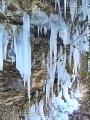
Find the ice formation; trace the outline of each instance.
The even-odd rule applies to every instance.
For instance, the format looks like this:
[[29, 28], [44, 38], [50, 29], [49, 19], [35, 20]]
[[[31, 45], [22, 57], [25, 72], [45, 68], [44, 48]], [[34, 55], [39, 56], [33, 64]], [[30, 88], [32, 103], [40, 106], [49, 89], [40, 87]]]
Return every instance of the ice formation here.
[[[77, 109], [79, 105], [77, 99], [81, 97], [81, 95], [79, 92], [79, 83], [77, 83], [77, 87], [76, 90], [72, 91], [73, 90], [69, 91], [69, 89], [73, 89], [71, 87], [73, 83], [73, 81], [75, 81], [78, 75], [78, 72], [80, 67], [81, 55], [82, 51], [86, 51], [89, 52], [89, 48], [88, 44], [89, 44], [87, 37], [88, 32], [87, 28], [87, 24], [85, 28], [84, 24], [83, 26], [77, 25], [77, 28], [76, 25], [72, 31], [71, 27], [75, 21], [74, 21], [78, 12], [79, 15], [82, 11], [83, 12], [82, 16], [80, 15], [79, 17], [79, 21], [84, 20], [85, 20], [87, 15], [88, 15], [88, 21], [90, 18], [89, 10], [88, 6], [90, 1], [86, 1], [84, 0], [82, 1], [82, 5], [78, 6], [77, 5], [77, 0], [68, 0], [70, 1], [64, 0], [64, 16], [66, 19], [66, 13], [67, 3], [69, 8], [70, 6], [71, 21], [72, 21], [71, 25], [66, 24], [62, 16], [60, 19], [60, 14], [52, 14], [52, 12], [48, 18], [47, 17], [47, 22], [43, 21], [43, 23], [42, 27], [44, 28], [44, 24], [46, 28], [47, 29], [51, 29], [50, 40], [50, 50], [49, 65], [47, 65], [48, 75], [49, 76], [47, 80], [46, 87], [46, 103], [50, 105], [50, 104], [50, 103], [53, 104], [54, 106], [53, 108], [52, 104], [50, 107], [51, 113], [53, 110], [53, 117], [55, 117], [55, 119], [60, 119], [61, 116], [61, 120], [63, 119], [68, 120], [68, 115], [67, 113], [71, 114], [73, 110]], [[58, 78], [57, 85], [58, 95], [56, 98], [53, 92], [53, 91], [55, 76], [57, 73], [57, 80]], [[59, 51], [58, 52], [57, 45], [57, 38], [59, 32], [59, 37], [63, 40], [64, 48], [61, 44]], [[70, 67], [71, 66], [73, 62], [73, 70], [72, 74], [69, 74], [66, 69], [67, 60]], [[68, 56], [65, 50], [63, 54], [63, 51], [69, 43], [70, 47], [69, 55]], [[60, 11], [60, 2], [59, 0], [55, 0], [55, 9], [58, 7]], [[60, 107], [59, 110], [64, 111], [64, 110], [67, 111], [66, 114], [62, 112], [60, 113], [58, 111], [58, 107]], [[42, 25], [40, 23], [40, 21], [38, 21], [38, 14], [35, 16], [37, 16], [36, 23], [38, 22], [38, 25]], [[63, 99], [62, 101], [62, 96], [64, 96], [65, 102]], [[51, 102], [48, 100], [50, 100], [50, 95], [52, 99]], [[33, 24], [33, 20], [32, 18], [32, 22]], [[33, 17], [35, 14], [34, 12]], [[40, 18], [40, 14], [39, 13], [39, 16]], [[57, 114], [59, 114], [61, 115], [57, 115]], [[40, 13], [40, 11], [38, 12]], [[57, 117], [58, 116], [60, 117]]]
[[74, 20], [76, 13], [77, 15], [77, 0], [70, 0], [69, 4], [70, 8], [71, 19], [73, 23], [73, 21]]
[[20, 29], [20, 32], [18, 36], [17, 30], [17, 26], [13, 25], [12, 28], [12, 39], [11, 44], [7, 52], [7, 48], [9, 37], [8, 33], [4, 26], [5, 25], [0, 24], [0, 38], [1, 36], [0, 41], [1, 41], [0, 44], [0, 70], [3, 70], [3, 60], [7, 60], [5, 59], [9, 58], [13, 65], [13, 61], [14, 63], [16, 59], [16, 65], [17, 71], [18, 69], [20, 73], [22, 78], [23, 78], [24, 82], [24, 85], [27, 81], [28, 90], [28, 94], [29, 100], [30, 102], [30, 84], [31, 68], [31, 53], [30, 38], [30, 18], [28, 14], [24, 12], [23, 15], [23, 30], [22, 28], [18, 28]]
[[5, 13], [5, 9], [6, 5], [5, 4], [5, 0], [2, 0], [2, 12]]
[[24, 12], [23, 15], [23, 29], [20, 34], [17, 40], [16, 45], [17, 43], [16, 48], [17, 49], [16, 56], [16, 68], [20, 71], [21, 77], [23, 77], [24, 82], [24, 86], [27, 81], [28, 90], [28, 94], [29, 100], [30, 102], [30, 83], [31, 69], [31, 53], [30, 38], [30, 18], [28, 14]]
[[[28, 89], [28, 93], [29, 103], [30, 101], [30, 84], [31, 68], [31, 53], [30, 38], [30, 16], [25, 12], [23, 12], [23, 28], [17, 28], [17, 26], [13, 25], [12, 28], [13, 33], [11, 34], [13, 34], [13, 38], [11, 46], [11, 49], [9, 51], [9, 58], [13, 59], [12, 60], [12, 63], [15, 62], [15, 58], [16, 60], [16, 65], [17, 71], [18, 69], [20, 73], [22, 78], [23, 78], [24, 82], [24, 87], [27, 82]], [[17, 29], [19, 30], [19, 34], [17, 33]], [[16, 55], [16, 59], [15, 57]]]
[[[47, 59], [48, 63], [47, 65], [48, 75], [46, 85], [46, 103], [50, 110], [48, 111], [50, 116], [47, 117], [51, 119], [52, 119], [52, 117], [57, 120], [64, 120], [62, 119], [68, 120], [68, 114], [72, 114], [73, 110], [77, 109], [79, 105], [77, 99], [81, 96], [79, 92], [79, 82], [77, 82], [77, 87], [73, 92], [72, 88], [72, 84], [77, 80], [78, 73], [80, 67], [81, 55], [83, 51], [90, 52], [89, 49], [89, 40], [88, 42], [89, 33], [88, 24], [84, 23], [82, 25], [79, 24], [75, 26], [74, 25], [77, 14], [79, 14], [79, 18], [77, 22], [81, 22], [83, 20], [85, 23], [86, 18], [88, 18], [88, 22], [89, 24], [90, 16], [90, 10], [89, 6], [90, 0], [82, 0], [82, 4], [79, 5], [81, 6], [77, 6], [77, 1], [79, 0], [64, 0], [64, 18], [63, 15], [61, 16], [60, 0], [55, 0], [55, 10], [58, 6], [59, 12], [60, 13], [56, 14], [50, 13], [50, 17], [44, 12], [35, 6], [32, 11], [31, 21], [30, 22], [30, 17], [27, 13], [23, 12], [23, 25], [20, 29], [19, 34], [17, 34], [17, 27], [13, 25], [12, 28], [12, 33], [13, 37], [11, 45], [9, 50], [7, 52], [8, 38], [8, 34], [4, 26], [0, 24], [0, 70], [3, 70], [3, 62], [7, 57], [7, 56], [11, 59], [12, 63], [16, 61], [16, 67], [19, 71], [24, 81], [24, 86], [27, 82], [28, 89], [28, 93], [29, 101], [30, 103], [30, 87], [31, 65], [31, 56], [30, 35], [30, 23], [37, 26], [38, 30], [38, 36], [39, 38], [39, 33], [40, 31], [42, 35], [42, 31], [44, 28], [44, 34], [46, 35], [49, 29], [50, 31], [51, 29], [50, 40], [50, 49], [49, 54]], [[42, 118], [43, 120], [46, 119], [43, 110], [44, 102], [42, 99], [39, 104], [33, 105], [29, 109], [29, 113], [36, 114], [36, 112], [42, 113], [40, 116], [40, 114], [36, 117], [29, 114], [27, 116], [25, 113], [26, 119], [25, 117], [26, 120], [30, 119], [33, 120], [37, 119], [39, 120]], [[70, 22], [72, 23], [66, 23], [64, 19], [67, 19], [67, 14], [66, 12], [68, 6], [70, 9], [71, 20]], [[57, 90], [58, 94], [59, 95], [55, 96], [54, 91], [54, 85], [55, 79], [57, 76]], [[57, 39], [59, 33], [59, 39], [63, 41], [63, 45], [58, 46], [57, 48]], [[71, 68], [73, 64], [72, 73], [68, 73], [66, 67], [67, 63]], [[2, 0], [2, 11], [5, 11], [5, 5], [4, 0]], [[42, 68], [46, 69], [45, 61], [43, 58], [42, 63]], [[67, 46], [69, 46], [69, 51], [67, 55], [67, 52]], [[33, 64], [35, 64], [35, 60], [34, 59]], [[43, 57], [44, 59], [44, 54]], [[61, 98], [63, 97], [64, 99]]]
[[6, 59], [7, 52], [8, 38], [9, 38], [8, 33], [5, 28], [1, 23], [0, 26], [0, 70], [3, 70], [3, 60]]
[[28, 115], [26, 112], [25, 115], [25, 120], [42, 120], [40, 119], [45, 120], [46, 120], [45, 117], [43, 109], [44, 105], [44, 101], [42, 99], [40, 102], [35, 104], [30, 107], [29, 108]]
[[64, 15], [66, 19], [66, 10], [67, 4], [67, 0], [64, 0]]

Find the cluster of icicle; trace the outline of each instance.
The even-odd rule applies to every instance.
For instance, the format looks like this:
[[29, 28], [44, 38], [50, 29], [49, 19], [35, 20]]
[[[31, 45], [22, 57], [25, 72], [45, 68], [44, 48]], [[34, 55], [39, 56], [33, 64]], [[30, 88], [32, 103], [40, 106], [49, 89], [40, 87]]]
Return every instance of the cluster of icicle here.
[[[79, 0], [64, 0], [64, 15], [66, 19], [66, 8], [69, 7], [70, 9], [71, 19], [72, 23], [70, 24], [66, 24], [63, 17], [62, 16], [62, 11], [60, 5], [60, 0], [55, 0], [55, 10], [58, 4], [59, 12], [59, 14], [53, 14], [51, 13], [49, 17], [48, 17], [46, 13], [41, 11], [37, 7], [32, 10], [32, 13], [31, 24], [37, 25], [38, 29], [38, 38], [39, 36], [39, 32], [43, 33], [42, 32], [42, 29], [44, 29], [44, 34], [47, 34], [48, 30], [51, 30], [50, 41], [50, 55], [48, 59], [49, 62], [47, 66], [48, 72], [48, 77], [46, 85], [46, 103], [49, 104], [50, 109], [49, 114], [53, 115], [54, 119], [59, 120], [64, 120], [62, 119], [68, 120], [68, 116], [72, 111], [78, 107], [78, 101], [74, 98], [79, 98], [80, 96], [79, 91], [79, 87], [77, 84], [77, 90], [73, 92], [71, 88], [74, 80], [75, 82], [75, 77], [77, 77], [80, 66], [81, 54], [83, 50], [89, 52], [89, 45], [87, 37], [88, 32], [88, 28], [87, 25], [83, 25], [82, 28], [79, 24], [75, 27], [74, 27], [72, 31], [71, 26], [72, 26], [74, 21], [77, 14], [79, 14], [79, 18], [78, 22], [84, 20], [86, 20], [87, 15], [88, 17], [88, 22], [90, 19], [90, 9], [88, 6], [90, 1], [88, 0], [82, 0], [82, 4], [81, 6], [77, 6], [77, 1]], [[12, 27], [13, 31], [13, 41], [11, 45], [11, 47], [7, 53], [8, 38], [8, 34], [3, 25], [0, 24], [0, 70], [3, 70], [3, 60], [5, 60], [7, 56], [12, 59], [12, 64], [16, 59], [16, 67], [19, 71], [25, 83], [27, 82], [28, 88], [28, 92], [29, 102], [30, 100], [30, 86], [31, 66], [31, 56], [30, 35], [30, 19], [28, 15], [24, 12], [23, 17], [23, 28], [19, 34], [18, 36], [17, 31], [17, 27], [15, 26]], [[55, 76], [56, 73], [58, 81], [57, 84], [58, 96], [56, 97], [53, 91]], [[69, 66], [72, 66], [72, 60], [74, 65], [73, 68], [73, 74], [70, 75], [65, 68], [66, 66], [66, 61], [68, 62]], [[63, 40], [64, 47], [60, 45], [58, 50], [57, 45], [57, 36], [59, 33], [59, 37]], [[70, 51], [68, 56], [65, 50], [63, 53], [63, 50], [69, 43], [70, 47]], [[43, 107], [40, 107], [42, 114], [43, 112]], [[35, 107], [33, 106], [31, 111], [34, 110], [35, 112]], [[68, 91], [69, 87], [71, 90], [69, 95]], [[65, 101], [61, 99], [63, 95], [65, 100]], [[2, 6], [2, 10], [5, 9], [5, 8], [6, 7]], [[41, 101], [39, 106], [41, 105], [43, 106]], [[4, 5], [4, 0], [3, 0], [2, 5]], [[50, 95], [52, 99], [50, 101]], [[52, 119], [52, 116], [50, 116], [50, 119]], [[73, 78], [72, 82], [71, 78]], [[33, 119], [35, 120], [35, 118], [31, 118]], [[71, 35], [72, 32], [72, 37]], [[59, 112], [61, 111], [62, 113]], [[52, 112], [53, 114], [50, 113]], [[44, 119], [46, 118], [41, 118]]]
[[[50, 56], [48, 59], [49, 62], [47, 66], [48, 66], [48, 77], [46, 85], [46, 104], [48, 103], [51, 109], [49, 110], [53, 111], [53, 116], [55, 112], [55, 116], [54, 116], [56, 120], [59, 119], [62, 120], [63, 119], [66, 117], [66, 119], [64, 120], [68, 120], [68, 114], [72, 113], [73, 110], [78, 108], [78, 103], [77, 99], [81, 97], [81, 95], [79, 92], [79, 84], [77, 79], [77, 86], [77, 87], [75, 91], [72, 90], [72, 85], [73, 83], [76, 79], [77, 78], [79, 69], [80, 69], [81, 55], [83, 51], [89, 52], [89, 42], [87, 36], [88, 32], [88, 24], [86, 23], [81, 27], [79, 24], [72, 29], [71, 30], [71, 25], [72, 27], [77, 14], [79, 14], [79, 17], [78, 22], [86, 20], [87, 15], [88, 17], [88, 22], [90, 19], [90, 8], [88, 7], [90, 2], [89, 0], [82, 0], [82, 5], [78, 6], [77, 5], [77, 0], [64, 0], [64, 15], [66, 19], [66, 8], [68, 7], [70, 8], [71, 20], [72, 22], [68, 24], [66, 24], [63, 17], [62, 16], [62, 11], [60, 7], [60, 0], [55, 0], [55, 10], [58, 4], [59, 10], [59, 14], [53, 14], [51, 13], [49, 17], [47, 16], [45, 12], [40, 11], [37, 7], [32, 10], [32, 17], [31, 22], [32, 24], [36, 24], [38, 28], [38, 37], [40, 31], [42, 35], [42, 27], [44, 30], [44, 34], [47, 34], [47, 32], [50, 28], [51, 32], [50, 39]], [[58, 80], [57, 85], [58, 95], [56, 98], [53, 91], [55, 76], [56, 73], [58, 77], [57, 78]], [[62, 45], [60, 45], [59, 50], [58, 52], [57, 45], [57, 36], [59, 33], [59, 37], [63, 40], [64, 47], [64, 49]], [[67, 63], [70, 67], [72, 64], [73, 61], [73, 74], [69, 74], [65, 68], [66, 66], [66, 61], [69, 63]], [[70, 51], [68, 56], [65, 51], [64, 50], [65, 47], [66, 49], [66, 45], [70, 45]], [[63, 99], [62, 101], [62, 96], [64, 96], [65, 102]], [[64, 114], [62, 114], [59, 112], [57, 111], [60, 111]], [[50, 95], [52, 99], [50, 100]], [[62, 118], [60, 119], [60, 118], [62, 115]], [[67, 90], [70, 89], [70, 91]], [[51, 107], [50, 105], [51, 102]]]
[[16, 38], [16, 33], [17, 35], [16, 30], [17, 28], [13, 26], [13, 32], [15, 36], [14, 37], [14, 46], [16, 57], [16, 67], [19, 71], [21, 75], [22, 79], [23, 77], [24, 83], [24, 87], [26, 82], [27, 82], [28, 89], [28, 93], [29, 101], [30, 103], [30, 84], [31, 68], [31, 53], [30, 38], [30, 17], [25, 11], [23, 14], [23, 31], [22, 29], [17, 39]]
[[24, 86], [26, 82], [28, 87], [28, 92], [29, 102], [30, 100], [30, 84], [31, 68], [31, 53], [30, 38], [30, 18], [28, 14], [24, 12], [23, 13], [23, 28], [20, 29], [20, 33], [18, 35], [17, 32], [17, 26], [13, 25], [12, 26], [12, 32], [13, 30], [12, 36], [13, 36], [11, 45], [9, 49], [8, 50], [7, 52], [7, 48], [9, 41], [9, 36], [7, 31], [4, 26], [5, 25], [0, 24], [0, 70], [3, 70], [3, 60], [7, 60], [5, 59], [8, 58], [10, 59], [6, 59], [9, 61], [11, 60], [12, 64], [16, 61], [16, 65], [17, 71], [18, 69], [20, 73], [22, 78], [23, 78], [24, 82]]

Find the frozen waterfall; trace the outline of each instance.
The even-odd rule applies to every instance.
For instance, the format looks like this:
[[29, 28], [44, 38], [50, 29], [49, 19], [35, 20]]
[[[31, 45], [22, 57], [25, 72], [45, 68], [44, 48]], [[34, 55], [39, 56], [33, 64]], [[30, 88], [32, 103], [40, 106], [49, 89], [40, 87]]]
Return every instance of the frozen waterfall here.
[[[79, 108], [79, 104], [77, 99], [81, 99], [81, 95], [79, 92], [79, 87], [78, 76], [80, 68], [81, 57], [82, 51], [89, 52], [89, 45], [88, 36], [89, 32], [88, 25], [90, 18], [90, 8], [88, 7], [90, 3], [90, 0], [82, 0], [81, 6], [77, 6], [78, 0], [64, 0], [63, 2], [63, 6], [60, 5], [62, 4], [60, 0], [55, 0], [55, 10], [59, 10], [58, 14], [50, 13], [50, 16], [45, 13], [35, 6], [36, 7], [32, 9], [32, 15], [30, 21], [30, 16], [25, 12], [23, 12], [23, 26], [18, 26], [20, 27], [13, 25], [12, 28], [12, 39], [9, 50], [7, 52], [7, 49], [9, 37], [8, 33], [4, 26], [5, 25], [0, 24], [0, 69], [2, 72], [3, 68], [3, 60], [7, 60], [7, 56], [11, 60], [12, 64], [16, 61], [16, 67], [24, 81], [24, 86], [27, 84], [29, 103], [30, 101], [30, 88], [31, 66], [31, 55], [30, 34], [30, 26], [32, 23], [32, 26], [37, 26], [38, 30], [37, 32], [39, 38], [39, 33], [40, 31], [42, 35], [42, 31], [45, 35], [48, 33], [48, 29], [50, 32], [50, 48], [47, 59], [48, 62], [47, 65], [48, 76], [46, 82], [45, 90], [46, 94], [46, 98], [44, 99], [47, 101], [42, 100], [35, 104], [30, 107], [29, 108], [29, 112], [25, 114], [25, 119], [28, 120], [33, 120], [37, 119], [39, 120], [41, 119], [46, 120], [44, 112], [44, 107], [47, 107], [48, 111], [48, 118], [52, 120], [53, 118], [56, 120], [64, 120], [62, 119], [68, 120], [68, 115]], [[45, 69], [46, 68], [45, 61], [45, 54], [43, 54], [42, 66], [41, 67]], [[6, 1], [2, 0], [2, 10], [4, 13], [5, 9], [5, 2]], [[71, 19], [68, 20], [67, 15], [67, 7], [68, 7], [70, 11], [69, 15]], [[74, 82], [76, 82], [77, 81], [75, 90], [72, 86]], [[72, 68], [70, 73], [66, 67], [68, 66], [68, 68]], [[55, 89], [58, 89], [57, 90], [57, 95], [55, 94]], [[81, 22], [83, 19], [84, 23], [82, 25]], [[60, 15], [63, 10], [64, 14]], [[69, 21], [67, 23], [66, 20], [67, 20]], [[58, 42], [60, 43], [58, 46]], [[44, 106], [45, 104], [46, 102], [46, 106]], [[60, 8], [63, 7], [62, 9]], [[16, 31], [19, 30], [18, 32]]]
[[28, 14], [24, 12], [23, 15], [23, 28], [20, 33], [17, 40], [15, 42], [15, 36], [14, 38], [14, 42], [16, 54], [16, 67], [19, 71], [21, 75], [21, 77], [23, 77], [24, 82], [24, 86], [26, 82], [28, 87], [28, 91], [29, 103], [30, 101], [30, 83], [31, 69], [31, 53], [30, 38], [30, 18]]
[[[35, 16], [36, 18], [36, 25], [40, 26], [42, 28], [46, 29], [46, 32], [43, 33], [46, 34], [48, 29], [51, 29], [50, 40], [50, 54], [48, 58], [48, 66], [47, 64], [48, 76], [49, 76], [46, 83], [46, 105], [47, 103], [49, 107], [51, 116], [48, 116], [49, 119], [52, 119], [52, 115], [54, 119], [58, 120], [58, 119], [62, 120], [63, 119], [68, 120], [68, 114], [71, 114], [73, 111], [78, 109], [79, 108], [79, 104], [77, 100], [81, 98], [81, 94], [79, 92], [79, 84], [77, 81], [77, 85], [75, 90], [72, 89], [73, 81], [74, 83], [77, 78], [80, 67], [81, 55], [83, 50], [88, 52], [89, 50], [87, 36], [87, 25], [85, 29], [84, 25], [81, 29], [81, 26], [79, 25], [72, 30], [71, 26], [73, 26], [74, 21], [78, 12], [80, 15], [80, 13], [82, 9], [77, 6], [77, 0], [68, 0], [70, 1], [64, 0], [64, 15], [65, 19], [67, 17], [66, 15], [67, 3], [70, 10], [71, 17], [71, 21], [70, 25], [65, 23], [65, 21], [61, 15], [61, 19], [59, 15], [61, 14], [54, 14], [51, 13], [49, 17], [48, 16], [47, 18], [45, 14], [45, 19], [47, 21], [43, 21], [43, 24], [41, 24], [41, 20], [42, 18], [45, 13], [37, 9], [36, 12], [34, 9], [34, 14], [32, 11], [32, 15], [34, 19], [32, 19], [32, 23], [35, 23]], [[88, 11], [89, 11], [87, 7], [89, 3], [88, 1], [86, 2], [83, 0], [82, 3], [83, 4], [79, 7], [83, 7], [83, 15], [79, 17], [79, 22], [82, 18], [84, 21], [87, 15], [89, 20], [89, 15]], [[63, 47], [61, 44], [59, 50], [57, 47], [57, 38], [59, 32], [59, 36], [63, 41]], [[56, 75], [57, 75], [57, 88], [58, 94], [57, 97], [54, 93], [54, 83]], [[73, 66], [72, 71], [72, 73], [68, 73], [67, 69], [66, 68], [67, 62], [70, 67]], [[55, 0], [55, 9], [56, 9], [58, 5], [58, 8], [60, 10], [60, 2], [59, 0]], [[70, 49], [68, 56], [66, 51], [63, 50], [67, 48], [66, 47], [68, 44], [69, 46], [69, 51]], [[85, 9], [88, 12], [86, 13], [85, 14]], [[61, 98], [64, 97], [64, 100]], [[60, 13], [62, 11], [58, 12]], [[85, 2], [85, 7], [84, 5]], [[37, 13], [38, 11], [38, 15]]]

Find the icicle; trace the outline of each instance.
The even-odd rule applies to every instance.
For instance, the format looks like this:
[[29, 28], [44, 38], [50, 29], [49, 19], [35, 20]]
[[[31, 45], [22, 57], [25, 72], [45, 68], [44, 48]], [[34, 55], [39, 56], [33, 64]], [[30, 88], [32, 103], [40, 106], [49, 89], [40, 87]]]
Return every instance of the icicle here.
[[[50, 79], [52, 80], [50, 80], [52, 87], [53, 90], [53, 86], [55, 77], [56, 66], [57, 52], [57, 28], [56, 28], [52, 26], [51, 25], [51, 29], [50, 42]], [[52, 55], [53, 53], [54, 55], [55, 56]], [[52, 62], [52, 60], [53, 60], [53, 61]]]
[[40, 30], [41, 36], [42, 34], [42, 27], [41, 25]]
[[66, 18], [66, 10], [67, 0], [64, 0], [64, 10], [65, 20]]
[[14, 45], [14, 49], [15, 55], [17, 50], [15, 49], [17, 49], [16, 46], [17, 32], [17, 26], [13, 25], [12, 24], [13, 36]]
[[6, 58], [7, 52], [8, 38], [8, 34], [3, 25], [1, 23], [0, 26], [0, 70], [3, 70], [3, 60], [7, 59]]
[[47, 28], [48, 27], [44, 26], [44, 33], [46, 36], [47, 32]]
[[90, 25], [90, 8], [88, 6], [88, 11], [87, 9], [88, 15], [88, 22]]
[[[66, 59], [67, 55], [66, 54], [66, 49], [65, 52], [63, 56], [63, 65], [64, 69], [66, 65]], [[65, 46], [64, 46], [65, 48], [67, 47]]]
[[38, 37], [39, 39], [39, 34], [40, 28], [38, 25]]
[[28, 87], [28, 91], [29, 103], [30, 101], [30, 83], [31, 69], [31, 53], [30, 38], [30, 18], [28, 14], [24, 12], [23, 15], [23, 54], [22, 52], [23, 56], [23, 66], [21, 66], [25, 68], [21, 68], [25, 70], [24, 71], [23, 77], [24, 81], [27, 81]]
[[63, 19], [62, 18], [61, 25], [61, 36], [60, 37], [62, 38], [64, 45], [66, 45], [70, 43], [70, 40], [68, 32], [69, 28], [68, 27], [65, 23]]
[[82, 8], [83, 12], [84, 20], [86, 19], [86, 0], [82, 0]]
[[0, 69], [2, 72], [3, 68], [3, 36], [2, 25], [0, 23]]
[[55, 0], [55, 9], [56, 11], [57, 4], [57, 0]]
[[5, 0], [2, 0], [2, 10], [4, 14], [5, 12], [5, 6], [6, 8], [5, 4]]
[[70, 5], [69, 3], [70, 7], [70, 11], [71, 17], [72, 23], [77, 12], [77, 0], [70, 0]]
[[22, 53], [23, 49], [23, 43], [22, 38], [23, 40], [23, 34], [21, 30], [21, 33], [19, 35], [17, 40], [13, 42], [15, 43], [14, 44], [16, 49], [16, 67], [19, 71], [21, 75], [22, 78], [23, 76], [24, 72], [23, 69], [24, 71], [23, 66], [23, 60], [22, 62], [23, 56], [23, 51]]
[[[14, 44], [16, 48], [15, 47], [16, 55], [16, 67], [19, 71], [21, 75], [21, 77], [23, 77], [24, 82], [24, 86], [27, 81], [28, 91], [28, 95], [29, 101], [30, 103], [30, 83], [31, 69], [31, 53], [30, 38], [30, 19], [28, 14], [24, 12], [23, 15], [23, 32], [22, 29], [19, 35], [17, 41], [14, 34]], [[16, 28], [14, 29], [13, 27], [13, 31], [15, 35]], [[15, 42], [16, 39], [16, 44]]]
[[5, 60], [6, 59], [7, 51], [8, 40], [9, 38], [8, 34], [6, 30], [4, 30], [4, 39], [3, 37], [4, 43], [3, 42], [4, 46], [4, 54], [3, 59]]

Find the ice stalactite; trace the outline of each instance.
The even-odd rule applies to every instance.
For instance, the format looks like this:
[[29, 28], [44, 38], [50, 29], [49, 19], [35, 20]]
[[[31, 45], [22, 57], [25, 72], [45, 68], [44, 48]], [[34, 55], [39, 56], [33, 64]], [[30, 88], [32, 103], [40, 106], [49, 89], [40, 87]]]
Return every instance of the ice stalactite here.
[[25, 120], [42, 120], [40, 119], [45, 120], [47, 120], [45, 118], [43, 109], [44, 105], [44, 101], [42, 100], [40, 100], [40, 102], [35, 104], [30, 107], [29, 106], [29, 110], [28, 115], [26, 112], [25, 115]]
[[44, 24], [48, 22], [48, 17], [46, 13], [41, 11], [40, 11], [39, 7], [38, 9], [36, 5], [32, 10], [31, 23], [32, 24], [36, 24], [34, 25], [41, 26], [41, 28]]
[[70, 43], [70, 37], [68, 33], [69, 29], [69, 28], [66, 24], [63, 18], [62, 19], [60, 23], [60, 27], [61, 31], [60, 37], [62, 38], [64, 46], [65, 45], [66, 45]]
[[90, 23], [90, 7], [87, 8], [88, 20], [89, 25]]
[[6, 31], [4, 26], [1, 24], [0, 25], [0, 69], [2, 72], [3, 68], [3, 60], [7, 59], [6, 58], [7, 52], [8, 38], [9, 38], [7, 31]]
[[40, 27], [38, 25], [38, 36], [39, 38]]
[[23, 76], [24, 82], [26, 82], [27, 80], [28, 91], [29, 103], [30, 101], [30, 84], [31, 70], [31, 52], [30, 37], [30, 17], [25, 11], [23, 14], [23, 54], [22, 52], [23, 56], [23, 59], [22, 57], [23, 61], [23, 64], [22, 69], [24, 70], [23, 73], [24, 71]]
[[13, 38], [12, 36], [12, 41], [11, 45], [9, 49], [8, 56], [8, 57], [11, 59], [12, 65], [14, 61], [15, 63], [16, 57], [15, 59], [16, 49], [16, 43], [17, 33], [16, 29], [17, 31], [17, 27], [14, 25], [12, 25], [12, 32], [13, 30], [12, 34]]
[[82, 11], [83, 15], [83, 16], [80, 15], [79, 19], [84, 20], [86, 20], [87, 14], [88, 16], [89, 8], [89, 3], [90, 1], [88, 0], [82, 0], [82, 4], [78, 9], [78, 14], [81, 14]]
[[9, 37], [7, 30], [4, 30], [4, 35], [3, 39], [4, 43], [3, 42], [4, 46], [4, 54], [3, 58], [5, 61], [7, 54], [7, 48]]
[[67, 0], [64, 0], [64, 14], [66, 20], [66, 10], [67, 4]]
[[60, 14], [60, 0], [55, 0], [55, 11], [57, 7], [58, 4], [59, 12]]
[[62, 13], [60, 5], [60, 0], [55, 0], [55, 10], [56, 10], [58, 4], [59, 14], [59, 18], [61, 21], [61, 15]]
[[3, 26], [1, 24], [0, 27], [0, 70], [3, 70], [3, 31], [2, 30]]
[[82, 0], [82, 6], [83, 16], [83, 20], [86, 20], [87, 11], [88, 3], [87, 5], [88, 1], [89, 0], [85, 1], [87, 0]]
[[23, 41], [22, 43], [23, 36], [22, 38], [23, 35], [22, 30], [21, 32], [18, 36], [18, 39], [15, 41], [14, 42], [15, 47], [16, 51], [16, 67], [19, 71], [21, 75], [22, 78], [23, 76], [23, 68], [22, 70], [23, 66], [23, 60], [22, 62], [23, 58], [23, 49], [22, 51], [23, 47]]
[[[74, 40], [73, 45], [73, 49], [74, 47], [73, 52], [73, 59], [74, 65], [73, 72], [75, 75], [76, 77], [77, 73], [77, 68], [79, 67], [80, 59], [80, 55], [79, 48], [78, 43], [79, 45], [78, 41], [74, 41], [77, 39], [77, 35], [75, 34], [74, 33], [73, 40]], [[76, 56], [77, 56], [77, 57], [76, 58]]]
[[44, 33], [46, 36], [47, 32], [47, 28], [48, 27], [44, 26]]
[[3, 13], [5, 13], [6, 5], [5, 4], [5, 0], [2, 0], [2, 9]]
[[[49, 82], [48, 84], [47, 82], [46, 89], [46, 98], [48, 98], [50, 93], [50, 89], [52, 89], [52, 95], [53, 93], [53, 88], [55, 76], [56, 69], [56, 65], [57, 51], [57, 29], [54, 25], [53, 27], [53, 22], [51, 25], [51, 29], [50, 42], [50, 69], [49, 67], [50, 78], [48, 82]], [[49, 84], [49, 86], [47, 85]], [[47, 97], [47, 95], [48, 95], [48, 96]]]
[[30, 37], [30, 19], [28, 14], [24, 12], [23, 15], [23, 29], [21, 29], [21, 30], [16, 40], [16, 30], [15, 26], [13, 26], [14, 42], [14, 50], [16, 54], [16, 67], [19, 71], [21, 75], [21, 77], [22, 77], [24, 81], [24, 86], [26, 82], [28, 87], [28, 91], [29, 103], [30, 101], [30, 84], [31, 68], [31, 52]]
[[70, 0], [69, 4], [70, 8], [71, 19], [72, 21], [72, 23], [74, 19], [77, 12], [77, 0]]
[[17, 48], [16, 43], [18, 34], [17, 33], [17, 26], [14, 25], [12, 26], [13, 36], [14, 47], [14, 51], [16, 55]]

